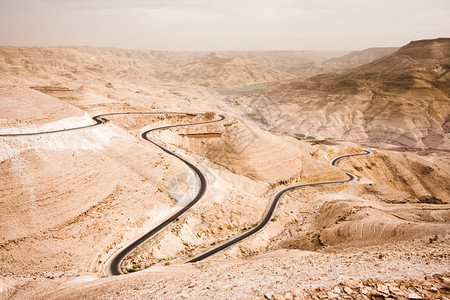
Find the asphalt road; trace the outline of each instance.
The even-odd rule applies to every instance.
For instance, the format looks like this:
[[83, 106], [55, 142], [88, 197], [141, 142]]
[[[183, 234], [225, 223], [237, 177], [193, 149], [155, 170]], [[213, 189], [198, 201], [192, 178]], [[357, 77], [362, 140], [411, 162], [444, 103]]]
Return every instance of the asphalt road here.
[[[166, 153], [177, 158], [187, 165], [198, 177], [200, 181], [200, 188], [195, 198], [189, 203], [174, 214], [142, 236], [128, 245], [113, 256], [107, 267], [107, 272], [111, 275], [119, 275], [123, 274], [120, 268], [120, 264], [125, 257], [137, 247], [159, 232], [172, 222], [181, 216], [200, 200], [206, 190], [206, 181], [205, 177], [199, 169], [191, 163], [160, 145], [148, 138], [148, 133], [155, 131], [178, 127], [206, 124], [222, 121], [226, 118], [222, 115], [218, 115], [221, 117], [217, 120], [194, 123], [173, 125], [154, 128], [142, 133], [141, 137], [159, 148]], [[279, 191], [274, 198], [263, 218], [257, 226], [241, 235], [226, 242], [188, 261], [190, 263], [197, 262], [207, 258], [237, 243], [258, 232], [268, 224], [272, 217], [279, 201], [283, 194], [291, 190], [303, 187], [345, 183], [354, 180], [355, 176], [351, 173], [345, 172], [349, 179], [338, 181], [332, 181], [304, 184], [292, 186]], [[69, 131], [92, 127], [106, 123], [108, 121], [105, 117], [121, 115], [145, 115], [168, 114], [187, 114], [179, 112], [125, 112], [123, 113], [110, 113], [97, 115], [92, 118], [96, 122], [93, 124], [72, 128], [49, 131], [29, 133], [0, 134], [0, 137], [6, 137], [29, 136]], [[335, 158], [330, 162], [334, 167], [339, 160], [348, 157], [372, 154], [369, 150], [364, 150], [364, 153], [344, 155]]]
[[77, 130], [96, 126], [105, 123], [105, 121], [98, 118], [96, 118], [100, 116], [96, 116], [92, 118], [96, 123], [88, 125], [78, 127], [63, 129], [47, 131], [40, 132], [22, 133], [1, 134], [0, 133], [0, 137], [13, 137], [26, 136], [30, 136], [48, 134], [62, 132]]
[[[107, 272], [111, 275], [119, 275], [123, 273], [120, 268], [120, 264], [123, 259], [137, 247], [159, 232], [172, 222], [181, 216], [200, 200], [206, 190], [206, 180], [203, 174], [196, 166], [179, 156], [153, 141], [147, 136], [150, 132], [172, 128], [186, 126], [191, 126], [195, 125], [208, 124], [221, 121], [225, 119], [224, 115], [219, 115], [219, 119], [211, 121], [166, 126], [154, 128], [146, 131], [141, 134], [141, 137], [159, 148], [166, 153], [177, 158], [187, 165], [196, 175], [200, 181], [200, 187], [198, 192], [194, 199], [167, 219], [136, 240], [131, 243], [114, 255], [107, 265]], [[109, 113], [97, 115], [92, 118], [95, 122], [94, 124], [64, 129], [40, 132], [26, 133], [0, 134], [0, 137], [9, 137], [30, 136], [63, 132], [88, 128], [100, 125], [105, 123], [108, 121], [105, 117], [123, 115], [138, 115], [177, 114], [181, 115], [187, 113], [175, 112], [124, 112], [122, 113]]]
[[[280, 198], [282, 197], [282, 195], [291, 190], [303, 187], [345, 183], [354, 180], [355, 176], [350, 173], [346, 172], [348, 179], [340, 181], [332, 181], [313, 183], [297, 185], [289, 187], [279, 191], [275, 196], [265, 215], [257, 226], [241, 235], [230, 240], [192, 259], [187, 261], [187, 262], [191, 263], [200, 261], [217, 253], [231, 246], [240, 242], [250, 236], [256, 233], [265, 227], [269, 222], [271, 220]], [[331, 162], [331, 165], [335, 166], [337, 162], [341, 159], [348, 157], [354, 156], [358, 156], [371, 154], [371, 151], [364, 150], [364, 153], [345, 155], [334, 158]]]
[[172, 222], [181, 216], [200, 200], [206, 190], [206, 180], [203, 174], [196, 166], [179, 156], [158, 144], [148, 138], [148, 133], [155, 131], [184, 126], [188, 126], [213, 123], [221, 121], [226, 118], [220, 114], [220, 119], [212, 121], [167, 126], [155, 128], [142, 133], [141, 137], [158, 147], [166, 153], [179, 159], [187, 165], [198, 177], [200, 181], [200, 188], [195, 198], [185, 206], [141, 237], [134, 241], [114, 255], [114, 256], [110, 261], [107, 270], [110, 275], [119, 275], [123, 273], [120, 268], [120, 264], [123, 259], [137, 247], [159, 232]]
[[97, 115], [91, 118], [96, 122], [93, 124], [91, 124], [77, 127], [46, 131], [35, 132], [25, 133], [21, 133], [1, 134], [0, 132], [0, 137], [9, 137], [30, 136], [48, 134], [63, 132], [78, 130], [92, 127], [100, 125], [105, 123], [108, 121], [103, 117], [118, 115], [147, 115], [170, 114], [185, 114], [187, 113], [175, 112], [123, 112], [121, 113], [109, 113]]

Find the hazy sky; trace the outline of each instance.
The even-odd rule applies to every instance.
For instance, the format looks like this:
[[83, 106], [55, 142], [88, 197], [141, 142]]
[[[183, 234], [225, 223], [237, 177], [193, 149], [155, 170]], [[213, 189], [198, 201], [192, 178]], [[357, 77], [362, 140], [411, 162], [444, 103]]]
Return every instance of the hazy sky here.
[[74, 45], [109, 46], [134, 49], [179, 50], [357, 50], [378, 46], [401, 46], [412, 40], [450, 36], [450, 0], [248, 0], [83, 0], [0, 0], [0, 45], [40, 46]]

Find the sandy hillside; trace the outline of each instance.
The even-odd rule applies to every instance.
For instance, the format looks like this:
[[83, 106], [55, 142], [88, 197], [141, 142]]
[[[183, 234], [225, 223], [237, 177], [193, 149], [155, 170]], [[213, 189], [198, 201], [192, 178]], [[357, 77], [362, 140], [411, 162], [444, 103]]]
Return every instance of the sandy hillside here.
[[[345, 296], [364, 299], [390, 296], [405, 300], [415, 293], [419, 297], [444, 299], [448, 292], [450, 213], [450, 164], [446, 123], [448, 112], [448, 39], [414, 42], [375, 62], [338, 74], [286, 81], [270, 85], [267, 90], [236, 96], [222, 96], [201, 84], [210, 79], [210, 85], [237, 87], [242, 83], [277, 81], [287, 74], [274, 68], [286, 68], [286, 57], [298, 54], [255, 53], [227, 54], [187, 53], [82, 47], [78, 48], [0, 48], [0, 133], [48, 131], [93, 124], [92, 115], [110, 112], [176, 112], [181, 114], [108, 116], [106, 124], [78, 130], [33, 136], [0, 137], [0, 206], [3, 212], [0, 217], [0, 298], [13, 299], [106, 299], [125, 298], [194, 299], [259, 297], [282, 299], [317, 297], [340, 298]], [[122, 268], [126, 275], [109, 277], [105, 269], [111, 257], [120, 249], [155, 226], [193, 197], [187, 167], [140, 137], [143, 131], [160, 126], [217, 120], [221, 114], [226, 118], [218, 123], [175, 128], [149, 133], [149, 138], [195, 164], [205, 175], [208, 184], [205, 196], [189, 211], [124, 259]], [[269, 223], [258, 233], [202, 262], [188, 264], [183, 262], [256, 226], [277, 191], [296, 184], [346, 180], [345, 170], [358, 178], [353, 182], [295, 189], [283, 195]], [[329, 161], [340, 155], [360, 153], [369, 147], [372, 155], [344, 158], [332, 167]], [[173, 76], [174, 69], [190, 77], [182, 82]], [[356, 53], [349, 61], [360, 61]]]
[[31, 128], [46, 125], [47, 130], [51, 129], [53, 123], [56, 129], [64, 119], [71, 119], [68, 123], [69, 126], [75, 123], [85, 122], [86, 125], [92, 123], [91, 119], [87, 117], [85, 112], [70, 105], [65, 102], [48, 96], [28, 87], [0, 87], [0, 102], [2, 105], [2, 109], [0, 112], [0, 121], [3, 129], [6, 128], [5, 132], [13, 133], [12, 131], [20, 132], [20, 128], [23, 127], [25, 132]]

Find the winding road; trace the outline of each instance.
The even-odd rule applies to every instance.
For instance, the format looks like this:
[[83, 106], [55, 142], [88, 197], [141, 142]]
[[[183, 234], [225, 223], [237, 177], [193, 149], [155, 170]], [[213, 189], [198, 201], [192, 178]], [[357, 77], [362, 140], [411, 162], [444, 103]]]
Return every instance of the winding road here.
[[[215, 120], [185, 124], [170, 125], [151, 129], [144, 132], [140, 135], [143, 139], [153, 144], [166, 153], [177, 158], [187, 165], [196, 175], [200, 182], [200, 188], [195, 197], [187, 204], [164, 221], [133, 242], [128, 245], [115, 254], [109, 261], [107, 265], [106, 272], [110, 275], [119, 275], [123, 274], [120, 268], [120, 264], [123, 259], [137, 247], [159, 232], [182, 215], [198, 202], [205, 193], [207, 184], [205, 176], [203, 174], [198, 168], [188, 161], [153, 141], [148, 136], [149, 133], [155, 131], [178, 127], [208, 124], [218, 122], [225, 119], [224, 115], [219, 115], [219, 119]], [[104, 117], [123, 115], [156, 115], [160, 114], [167, 115], [171, 115], [175, 114], [180, 115], [184, 115], [188, 113], [176, 112], [123, 112], [121, 113], [109, 113], [97, 115], [91, 118], [96, 122], [94, 124], [64, 129], [55, 130], [40, 132], [24, 133], [0, 134], [0, 137], [9, 137], [30, 136], [55, 133], [70, 131], [88, 128], [100, 125], [106, 123], [107, 119]]]
[[[202, 122], [172, 125], [154, 128], [146, 131], [141, 134], [142, 138], [156, 146], [166, 153], [177, 158], [187, 165], [196, 175], [200, 182], [200, 188], [193, 200], [164, 221], [139, 238], [129, 244], [114, 255], [109, 261], [106, 267], [106, 272], [110, 275], [119, 275], [123, 274], [120, 267], [122, 260], [137, 247], [152, 237], [182, 215], [198, 202], [204, 194], [206, 190], [207, 183], [204, 175], [198, 168], [188, 161], [153, 141], [148, 136], [149, 133], [155, 131], [178, 127], [208, 124], [221, 121], [225, 119], [224, 115], [219, 115], [220, 119]], [[233, 245], [238, 243], [263, 229], [271, 220], [280, 199], [285, 193], [291, 190], [303, 187], [346, 183], [356, 179], [352, 173], [345, 172], [349, 179], [338, 181], [330, 181], [304, 184], [292, 186], [281, 190], [276, 194], [263, 217], [257, 226], [242, 234], [186, 262], [189, 263], [198, 262], [219, 252]], [[8, 137], [29, 136], [70, 131], [93, 127], [106, 123], [108, 120], [104, 117], [123, 115], [156, 115], [160, 114], [167, 115], [175, 114], [182, 115], [187, 114], [180, 112], [121, 112], [117, 113], [109, 113], [97, 115], [92, 118], [96, 123], [72, 128], [41, 132], [27, 133], [0, 134], [0, 137]], [[335, 166], [339, 160], [348, 157], [372, 154], [369, 150], [364, 150], [364, 153], [352, 154], [340, 156], [335, 158], [331, 161], [331, 165]]]
[[178, 211], [148, 232], [115, 254], [108, 264], [107, 269], [108, 273], [112, 275], [119, 275], [123, 273], [120, 268], [120, 264], [123, 259], [137, 247], [159, 232], [182, 215], [200, 200], [206, 190], [206, 179], [202, 172], [195, 166], [191, 163], [179, 156], [158, 144], [148, 138], [148, 133], [158, 130], [162, 130], [176, 127], [196, 125], [207, 124], [221, 121], [225, 119], [224, 115], [219, 115], [220, 119], [216, 120], [196, 123], [173, 125], [151, 129], [142, 133], [142, 138], [155, 145], [168, 154], [173, 156], [179, 159], [189, 167], [198, 177], [200, 181], [200, 187], [198, 192], [194, 199]]
[[[192, 259], [187, 261], [187, 262], [191, 263], [200, 261], [221, 251], [241, 241], [263, 229], [269, 222], [271, 220], [278, 203], [281, 197], [287, 192], [291, 190], [304, 187], [313, 186], [336, 184], [340, 184], [349, 182], [354, 180], [355, 176], [351, 173], [345, 172], [348, 177], [348, 179], [340, 181], [330, 181], [297, 185], [285, 188], [281, 190], [276, 194], [271, 203], [264, 216], [258, 225], [252, 229], [246, 232], [241, 235], [234, 238]], [[335, 158], [331, 161], [331, 165], [336, 166], [336, 164], [340, 159], [353, 156], [358, 156], [371, 154], [371, 152], [367, 150], [364, 150], [364, 153], [352, 154], [340, 156]]]

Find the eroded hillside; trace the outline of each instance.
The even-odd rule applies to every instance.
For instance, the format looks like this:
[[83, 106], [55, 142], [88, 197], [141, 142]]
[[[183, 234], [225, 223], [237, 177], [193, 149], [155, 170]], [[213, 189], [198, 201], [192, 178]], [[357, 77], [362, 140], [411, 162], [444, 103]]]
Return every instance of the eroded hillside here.
[[269, 90], [229, 101], [242, 104], [249, 103], [253, 109], [247, 113], [248, 116], [274, 128], [278, 131], [318, 138], [328, 138], [375, 143], [385, 143], [416, 148], [434, 148], [444, 150], [450, 147], [448, 124], [450, 110], [449, 87], [450, 39], [438, 39], [434, 40], [413, 42], [392, 54], [368, 64], [339, 74], [326, 74], [304, 79], [299, 79], [275, 85]]

